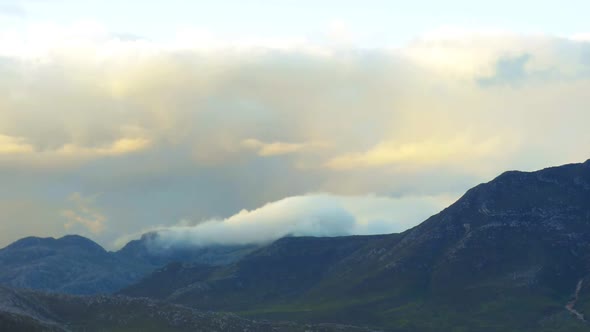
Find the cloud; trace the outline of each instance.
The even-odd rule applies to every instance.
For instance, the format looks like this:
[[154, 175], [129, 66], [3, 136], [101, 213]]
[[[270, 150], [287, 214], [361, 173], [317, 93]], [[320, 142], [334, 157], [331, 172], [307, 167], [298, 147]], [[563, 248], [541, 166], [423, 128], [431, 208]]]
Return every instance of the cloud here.
[[106, 156], [116, 156], [143, 150], [149, 146], [149, 140], [140, 138], [121, 138], [106, 146], [89, 148], [87, 147], [82, 147], [72, 144], [66, 144], [55, 151], [56, 154], [66, 156], [83, 157]]
[[[507, 169], [531, 169], [588, 159], [590, 152], [590, 114], [586, 108], [590, 86], [590, 43], [567, 38], [499, 32], [441, 31], [397, 48], [360, 49], [350, 44], [314, 43], [307, 39], [279, 40], [228, 40], [214, 34], [189, 29], [173, 43], [121, 37], [90, 21], [71, 26], [47, 25], [0, 33], [0, 183], [0, 198], [43, 204], [42, 212], [53, 225], [47, 229], [63, 231], [63, 222], [55, 219], [64, 210], [79, 211], [56, 198], [76, 193], [100, 193], [100, 214], [108, 218], [101, 233], [94, 238], [104, 244], [155, 225], [171, 226], [179, 220], [226, 220], [243, 209], [251, 211], [267, 203], [320, 191], [336, 196], [422, 197], [448, 194], [455, 196]], [[23, 229], [39, 225], [22, 203], [11, 210], [11, 218], [20, 220]], [[108, 220], [118, 220], [117, 228], [108, 227]], [[481, 85], [481, 78], [495, 84]], [[74, 226], [86, 230], [78, 221]]]
[[246, 139], [241, 142], [241, 146], [245, 148], [250, 149], [256, 150], [259, 156], [273, 156], [293, 153], [300, 152], [306, 150], [311, 150], [321, 148], [325, 148], [327, 144], [318, 143], [314, 142], [300, 143], [276, 142], [268, 143], [255, 139]]
[[325, 166], [332, 169], [351, 169], [379, 167], [390, 165], [398, 165], [411, 164], [415, 166], [427, 164], [442, 164], [466, 159], [465, 157], [471, 158], [483, 156], [488, 157], [510, 151], [505, 142], [503, 145], [501, 137], [493, 137], [480, 142], [475, 142], [472, 138], [465, 136], [451, 137], [435, 141], [426, 141], [415, 143], [396, 144], [395, 142], [382, 142], [363, 153], [353, 153], [335, 157], [327, 162]]
[[68, 168], [94, 160], [109, 157], [119, 157], [139, 152], [148, 149], [151, 143], [148, 139], [142, 138], [119, 138], [112, 142], [101, 144], [97, 146], [87, 146], [77, 143], [65, 143], [59, 146], [53, 147], [34, 145], [26, 138], [0, 135], [0, 165], [18, 165], [21, 167], [32, 168], [51, 169], [56, 167], [61, 168]]
[[63, 210], [61, 215], [68, 220], [64, 225], [66, 231], [71, 231], [75, 226], [80, 225], [95, 235], [97, 235], [103, 232], [105, 228], [106, 216], [101, 213], [94, 205], [96, 196], [92, 196], [86, 197], [79, 193], [73, 193], [68, 197], [68, 201], [73, 205], [73, 208]]
[[517, 84], [525, 80], [528, 74], [525, 67], [531, 58], [531, 54], [524, 54], [519, 56], [502, 58], [497, 61], [494, 76], [482, 78], [478, 79], [478, 83], [483, 86], [488, 86], [500, 84]]
[[285, 154], [292, 153], [302, 150], [306, 145], [302, 143], [291, 143], [281, 142], [265, 143], [260, 141], [256, 139], [246, 139], [241, 142], [241, 145], [246, 148], [251, 149], [257, 150], [258, 155], [263, 156], [269, 156]]
[[588, 33], [581, 33], [575, 34], [570, 37], [571, 40], [577, 41], [586, 42], [590, 41], [590, 32], [586, 32]]
[[19, 18], [22, 18], [26, 16], [26, 11], [24, 8], [17, 4], [13, 3], [8, 3], [1, 1], [0, 2], [0, 16]]
[[33, 146], [26, 143], [24, 138], [7, 136], [5, 135], [0, 135], [0, 154], [15, 154], [28, 153], [33, 152]]
[[344, 45], [352, 45], [354, 40], [358, 37], [355, 34], [345, 22], [341, 20], [333, 20], [329, 23], [326, 35], [327, 39], [331, 42], [341, 46]]
[[441, 209], [449, 200], [447, 196], [433, 197], [410, 197], [399, 199], [371, 195], [346, 197], [327, 194], [310, 194], [308, 195], [290, 197], [266, 204], [259, 208], [250, 211], [244, 210], [228, 218], [220, 220], [209, 220], [193, 225], [183, 225], [153, 229], [158, 235], [154, 244], [163, 247], [193, 245], [202, 246], [220, 244], [228, 245], [235, 244], [254, 244], [267, 243], [286, 236], [333, 236], [379, 234], [403, 231]]

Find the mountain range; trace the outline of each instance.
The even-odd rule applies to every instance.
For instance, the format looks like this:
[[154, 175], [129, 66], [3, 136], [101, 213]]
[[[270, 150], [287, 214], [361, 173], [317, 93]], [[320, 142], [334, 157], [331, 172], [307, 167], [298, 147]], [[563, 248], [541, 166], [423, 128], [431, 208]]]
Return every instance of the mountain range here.
[[[590, 313], [590, 160], [584, 163], [564, 165], [533, 172], [508, 171], [489, 182], [470, 189], [457, 202], [413, 228], [398, 234], [340, 237], [286, 237], [264, 246], [189, 248], [154, 254], [146, 244], [152, 234], [130, 244], [118, 252], [110, 253], [85, 238], [71, 236], [56, 240], [31, 238], [21, 240], [0, 251], [0, 282], [11, 286], [81, 294], [116, 291], [117, 295], [99, 297], [108, 303], [99, 312], [117, 306], [108, 301], [138, 301], [193, 310], [233, 312], [249, 320], [293, 321], [297, 324], [335, 323], [398, 331], [590, 331], [583, 314]], [[57, 303], [68, 302], [71, 295], [45, 295]], [[78, 301], [89, 301], [95, 297], [74, 297]]]
[[0, 250], [0, 284], [15, 287], [82, 295], [102, 294], [114, 292], [137, 281], [157, 268], [172, 262], [187, 262], [211, 265], [228, 264], [257, 248], [257, 245], [196, 247], [182, 247], [160, 248], [153, 245], [157, 233], [149, 233], [142, 236], [141, 239], [132, 241], [116, 252], [108, 252], [92, 240], [76, 235], [69, 235], [58, 239], [48, 238], [29, 237], [19, 240]]

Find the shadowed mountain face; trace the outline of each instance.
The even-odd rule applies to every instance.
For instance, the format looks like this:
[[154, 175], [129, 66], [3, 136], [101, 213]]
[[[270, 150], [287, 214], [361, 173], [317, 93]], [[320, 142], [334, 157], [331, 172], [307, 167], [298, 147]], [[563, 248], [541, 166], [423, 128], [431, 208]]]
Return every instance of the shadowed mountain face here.
[[21, 288], [27, 288], [73, 294], [86, 294], [109, 293], [116, 291], [138, 280], [155, 269], [171, 262], [191, 262], [214, 265], [227, 264], [233, 262], [256, 248], [256, 246], [184, 247], [164, 249], [154, 249], [150, 242], [155, 235], [147, 233], [142, 239], [131, 242], [118, 252], [107, 252], [101, 246], [86, 238], [75, 235], [66, 236], [59, 239], [30, 237], [22, 239], [0, 250], [0, 284]]
[[[147, 296], [192, 306], [196, 308], [235, 311], [247, 316], [312, 321], [330, 321], [373, 325], [401, 331], [588, 331], [590, 326], [571, 311], [590, 315], [590, 161], [583, 163], [551, 168], [535, 172], [507, 172], [490, 182], [471, 189], [457, 202], [418, 226], [403, 233], [384, 236], [336, 238], [287, 238], [254, 252], [233, 264], [216, 268], [185, 265], [174, 265], [157, 271], [137, 284], [126, 289], [121, 293], [137, 296]], [[174, 286], [163, 289], [155, 287], [167, 283]], [[569, 311], [564, 307], [573, 302]]]

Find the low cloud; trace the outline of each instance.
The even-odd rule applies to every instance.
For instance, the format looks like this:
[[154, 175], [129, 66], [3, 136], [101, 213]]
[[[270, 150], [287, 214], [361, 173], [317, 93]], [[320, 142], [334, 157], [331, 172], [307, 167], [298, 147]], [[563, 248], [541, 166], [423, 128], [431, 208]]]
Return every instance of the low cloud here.
[[154, 241], [157, 246], [164, 247], [184, 246], [189, 245], [204, 246], [208, 245], [257, 244], [267, 243], [286, 236], [334, 236], [379, 234], [399, 232], [415, 225], [430, 215], [436, 213], [454, 199], [448, 196], [395, 198], [374, 196], [338, 196], [327, 194], [311, 194], [309, 195], [289, 197], [263, 206], [253, 210], [243, 210], [227, 219], [209, 220], [193, 225], [187, 225], [187, 221], [182, 225], [152, 229], [159, 235]]
[[72, 144], [67, 144], [63, 146], [56, 151], [57, 155], [80, 157], [116, 156], [141, 151], [149, 146], [149, 140], [140, 138], [122, 138], [108, 145], [100, 147], [83, 147]]

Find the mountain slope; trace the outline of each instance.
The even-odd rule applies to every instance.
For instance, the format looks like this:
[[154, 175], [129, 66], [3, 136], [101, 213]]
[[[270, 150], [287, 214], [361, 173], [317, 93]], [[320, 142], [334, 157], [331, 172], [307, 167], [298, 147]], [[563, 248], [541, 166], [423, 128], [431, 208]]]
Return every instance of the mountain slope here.
[[90, 240], [79, 236], [66, 236], [59, 239], [47, 238], [25, 238], [10, 245], [0, 251], [0, 283], [17, 287], [50, 290], [61, 292], [82, 294], [86, 293], [107, 292], [124, 286], [137, 279], [143, 274], [149, 272], [144, 270], [140, 273], [135, 273], [134, 269], [122, 265], [118, 259]]
[[262, 331], [279, 331], [292, 332], [315, 331], [320, 332], [347, 331], [368, 332], [368, 329], [337, 325], [314, 325], [283, 322], [272, 323], [252, 321], [230, 314], [203, 312], [188, 308], [159, 302], [147, 299], [136, 299], [118, 296], [77, 296], [50, 294], [31, 291], [15, 290], [0, 287], [0, 330], [15, 332], [53, 331], [57, 332], [74, 331], [156, 331], [160, 332], [201, 331]]
[[164, 248], [156, 243], [158, 235], [158, 233], [145, 233], [140, 239], [131, 241], [114, 254], [119, 258], [123, 260], [129, 260], [147, 265], [153, 267], [161, 267], [172, 262], [189, 262], [207, 265], [226, 265], [234, 262], [261, 246], [253, 244], [249, 245], [213, 245], [201, 247], [186, 245], [181, 245]]
[[[269, 247], [256, 251], [234, 264], [209, 270], [189, 266], [158, 271], [139, 283], [123, 291], [124, 294], [153, 296], [196, 307], [238, 311], [247, 316], [258, 317], [371, 324], [401, 331], [472, 331], [587, 331], [590, 327], [565, 309], [581, 279], [582, 285], [576, 303], [577, 311], [590, 313], [590, 180], [590, 160], [582, 164], [565, 165], [534, 172], [506, 172], [490, 182], [473, 188], [455, 203], [418, 226], [403, 233], [352, 240], [297, 239], [279, 240]], [[154, 293], [154, 280], [161, 284], [168, 280], [183, 281], [165, 293]], [[326, 241], [326, 246], [315, 247], [314, 242]]]
[[124, 289], [123, 294], [130, 296], [145, 296], [189, 304], [201, 303], [200, 307], [210, 310], [240, 310], [254, 303], [263, 303], [268, 300], [283, 301], [295, 299], [318, 283], [330, 272], [330, 268], [336, 263], [372, 241], [376, 240], [384, 236], [351, 236], [330, 238], [296, 237], [283, 238], [246, 256], [235, 264], [224, 267], [207, 267], [191, 264], [171, 264], [159, 270], [136, 284]]

